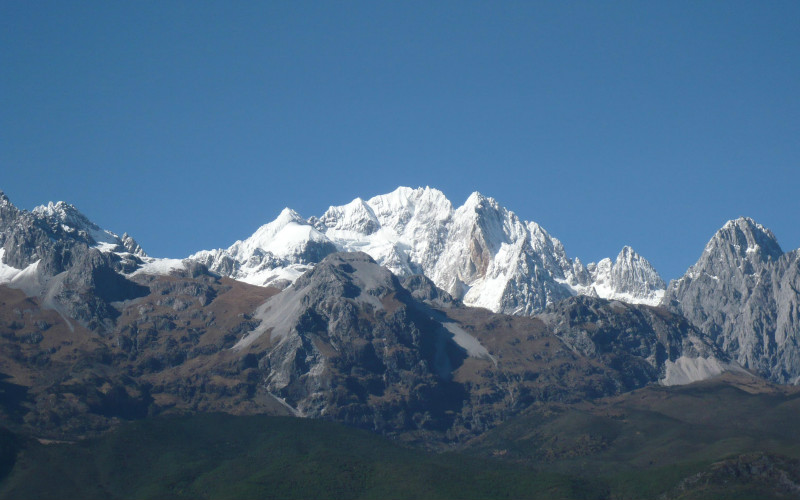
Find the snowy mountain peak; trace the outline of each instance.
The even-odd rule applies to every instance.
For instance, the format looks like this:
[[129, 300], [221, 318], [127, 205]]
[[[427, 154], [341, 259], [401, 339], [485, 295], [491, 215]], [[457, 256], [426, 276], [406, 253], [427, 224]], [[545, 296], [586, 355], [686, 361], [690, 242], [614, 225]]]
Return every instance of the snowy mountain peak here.
[[53, 203], [52, 201], [45, 205], [41, 205], [33, 209], [32, 213], [41, 217], [58, 221], [71, 227], [77, 229], [88, 229], [99, 230], [98, 226], [92, 222], [73, 205], [60, 201]]
[[474, 191], [474, 192], [470, 194], [464, 204], [465, 207], [477, 207], [479, 206], [488, 199], [478, 191]]
[[299, 222], [301, 223], [305, 221], [296, 211], [288, 207], [285, 207], [274, 221], [284, 225], [293, 222]]
[[609, 258], [603, 259], [596, 263], [591, 263], [583, 267], [577, 258], [573, 264], [573, 273], [571, 283], [576, 293], [583, 295], [587, 295], [633, 303], [656, 305], [660, 303], [665, 292], [666, 284], [650, 263], [629, 246], [624, 246], [614, 262]]
[[368, 235], [377, 231], [381, 225], [372, 209], [362, 198], [358, 198], [343, 206], [337, 207], [331, 206], [319, 220], [327, 229], [331, 229], [339, 231], [353, 231], [360, 234]]
[[621, 250], [616, 259], [619, 263], [620, 260], [630, 260], [640, 258], [633, 248], [627, 245], [621, 249]]
[[376, 196], [366, 202], [371, 208], [383, 227], [389, 228], [399, 233], [405, 233], [407, 224], [413, 219], [420, 222], [425, 221], [436, 225], [440, 221], [448, 219], [452, 215], [453, 209], [452, 204], [441, 191], [429, 187], [413, 189], [406, 187], [401, 187], [390, 193]]
[[41, 205], [30, 211], [33, 216], [45, 221], [53, 230], [62, 231], [74, 238], [85, 240], [88, 244], [106, 252], [128, 252], [141, 257], [147, 256], [140, 246], [129, 235], [121, 238], [111, 231], [103, 229], [89, 219], [73, 205], [63, 201], [50, 202], [46, 205]]
[[507, 212], [494, 198], [485, 196], [475, 190], [467, 199], [461, 208], [465, 212], [480, 214], [492, 214], [496, 216], [500, 216], [504, 215], [503, 212]]
[[[560, 241], [552, 237], [537, 223], [524, 221], [490, 197], [474, 191], [461, 207], [455, 208], [441, 191], [429, 187], [419, 188], [400, 187], [390, 193], [367, 199], [357, 198], [342, 206], [332, 206], [321, 216], [305, 220], [287, 208], [276, 220], [261, 227], [248, 239], [237, 242], [226, 250], [203, 251], [191, 257], [204, 263], [212, 270], [251, 283], [264, 285], [292, 279], [333, 251], [364, 252], [398, 276], [425, 274], [439, 287], [468, 304], [514, 314], [532, 314], [557, 301], [577, 293], [594, 293], [591, 273], [578, 261], [569, 260]], [[652, 301], [653, 290], [662, 282], [651, 266], [628, 247], [622, 253], [616, 276], [610, 260], [601, 266], [608, 285], [601, 293], [623, 299]], [[638, 287], [629, 282], [637, 278], [646, 279], [646, 285]]]

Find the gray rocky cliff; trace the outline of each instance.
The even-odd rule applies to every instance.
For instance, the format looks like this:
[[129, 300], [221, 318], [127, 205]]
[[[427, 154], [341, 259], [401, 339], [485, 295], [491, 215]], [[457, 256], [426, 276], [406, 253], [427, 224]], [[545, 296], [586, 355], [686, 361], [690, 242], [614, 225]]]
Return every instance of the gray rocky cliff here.
[[[581, 355], [602, 360], [604, 364], [614, 367], [620, 372], [621, 390], [630, 390], [655, 382], [671, 385], [677, 383], [686, 383], [707, 378], [736, 367], [729, 363], [729, 357], [683, 317], [669, 312], [662, 308], [630, 304], [585, 296], [578, 296], [563, 301], [550, 307], [540, 316], [552, 329], [556, 336]], [[692, 373], [680, 373], [688, 359], [697, 369]]]
[[[451, 371], [466, 358], [463, 350], [448, 338], [448, 333], [400, 283], [396, 277], [363, 252], [331, 254], [302, 276], [290, 287], [268, 301], [254, 317], [261, 320], [260, 327], [246, 336], [233, 348], [255, 354], [264, 373], [266, 389], [281, 398], [301, 415], [328, 418], [380, 431], [419, 429], [447, 429], [452, 423], [452, 415], [463, 403], [463, 391], [451, 381]], [[425, 288], [426, 283], [413, 281], [417, 289], [427, 297], [447, 300], [446, 296]]]
[[39, 207], [30, 212], [16, 208], [4, 194], [0, 191], [0, 263], [20, 271], [5, 284], [23, 290], [28, 294], [42, 297], [46, 305], [56, 308], [71, 318], [80, 321], [92, 330], [109, 331], [117, 312], [110, 303], [146, 295], [148, 289], [127, 279], [123, 274], [134, 271], [141, 263], [145, 254], [132, 237], [121, 238], [98, 227], [71, 205], [61, 202]]
[[672, 310], [682, 314], [701, 330], [710, 336], [717, 345], [742, 365], [778, 383], [797, 383], [800, 378], [800, 330], [798, 302], [798, 291], [800, 287], [800, 259], [798, 250], [784, 254], [772, 232], [748, 218], [740, 218], [724, 225], [707, 244], [702, 255], [683, 277], [670, 283], [663, 303]]

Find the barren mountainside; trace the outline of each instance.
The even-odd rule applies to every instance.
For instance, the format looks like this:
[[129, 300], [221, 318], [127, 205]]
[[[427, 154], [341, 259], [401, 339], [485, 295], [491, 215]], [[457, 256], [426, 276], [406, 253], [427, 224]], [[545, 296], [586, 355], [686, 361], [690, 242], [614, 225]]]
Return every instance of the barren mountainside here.
[[800, 253], [796, 250], [784, 254], [772, 232], [748, 218], [740, 218], [726, 224], [711, 238], [697, 262], [681, 278], [670, 283], [664, 299], [664, 305], [683, 315], [708, 335], [722, 349], [744, 366], [776, 382], [797, 384], [800, 379], [800, 262]]

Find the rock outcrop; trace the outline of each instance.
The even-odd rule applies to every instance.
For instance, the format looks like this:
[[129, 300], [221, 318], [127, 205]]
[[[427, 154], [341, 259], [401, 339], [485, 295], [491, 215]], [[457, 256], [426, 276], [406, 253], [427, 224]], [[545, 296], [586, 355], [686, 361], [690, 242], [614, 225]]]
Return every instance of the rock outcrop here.
[[778, 383], [798, 383], [800, 379], [800, 274], [800, 252], [796, 250], [784, 254], [772, 232], [748, 218], [741, 218], [725, 224], [708, 243], [698, 261], [679, 279], [671, 282], [664, 298], [664, 305], [683, 315], [708, 336], [723, 350], [742, 365]]

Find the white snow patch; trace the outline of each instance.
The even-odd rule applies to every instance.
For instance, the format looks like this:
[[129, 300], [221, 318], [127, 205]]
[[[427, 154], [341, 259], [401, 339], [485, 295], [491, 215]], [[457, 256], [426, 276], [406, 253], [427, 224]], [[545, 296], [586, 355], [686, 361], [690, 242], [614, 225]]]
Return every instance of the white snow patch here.
[[497, 361], [479, 341], [473, 336], [464, 330], [454, 322], [445, 322], [441, 324], [453, 335], [453, 339], [455, 343], [466, 350], [468, 355], [472, 357], [479, 358], [490, 359], [497, 367]]
[[239, 281], [258, 286], [269, 286], [277, 284], [284, 281], [293, 282], [307, 271], [313, 268], [313, 265], [297, 264], [292, 264], [286, 267], [281, 267], [270, 269], [266, 269], [239, 277], [235, 278]]
[[13, 267], [3, 263], [5, 249], [0, 248], [0, 284], [10, 283], [22, 270]]
[[685, 356], [681, 356], [673, 362], [669, 360], [665, 361], [666, 372], [665, 377], [658, 382], [663, 386], [684, 385], [714, 377], [732, 368], [729, 364], [721, 363], [718, 359], [711, 357], [705, 358], [701, 357], [693, 358]]
[[503, 274], [490, 278], [482, 278], [475, 281], [471, 284], [467, 293], [462, 299], [465, 305], [472, 307], [481, 307], [497, 312], [500, 308], [503, 294], [508, 284], [508, 278]]
[[246, 348], [253, 343], [269, 330], [271, 330], [270, 337], [271, 341], [282, 340], [287, 337], [302, 308], [302, 298], [305, 294], [303, 290], [291, 294], [292, 286], [268, 300], [256, 309], [253, 317], [261, 320], [259, 326], [249, 332], [230, 349], [237, 351]]
[[134, 276], [140, 274], [146, 274], [167, 275], [176, 270], [182, 270], [185, 268], [182, 259], [154, 258], [146, 258], [144, 264], [129, 276]]
[[111, 242], [100, 242], [93, 248], [96, 248], [102, 252], [107, 253], [114, 253], [119, 246], [117, 243]]
[[41, 294], [44, 287], [39, 278], [38, 267], [40, 260], [37, 260], [15, 275], [8, 283], [10, 287], [21, 290], [28, 296], [36, 296]]
[[606, 283], [594, 283], [587, 285], [575, 285], [567, 283], [565, 280], [556, 280], [560, 283], [568, 288], [574, 295], [584, 295], [593, 296], [592, 288], [598, 297], [608, 300], [617, 300], [631, 304], [640, 304], [652, 306], [656, 306], [660, 304], [665, 294], [666, 290], [662, 289], [652, 290], [647, 296], [640, 296], [614, 290], [611, 286]]

